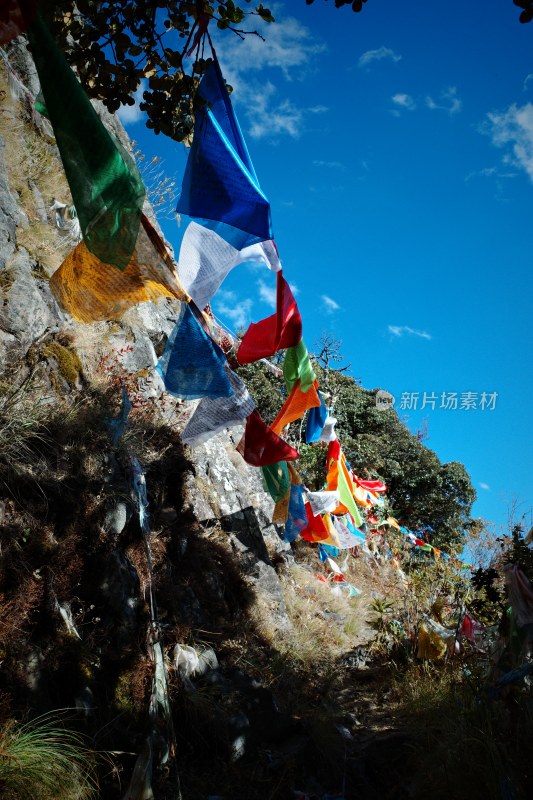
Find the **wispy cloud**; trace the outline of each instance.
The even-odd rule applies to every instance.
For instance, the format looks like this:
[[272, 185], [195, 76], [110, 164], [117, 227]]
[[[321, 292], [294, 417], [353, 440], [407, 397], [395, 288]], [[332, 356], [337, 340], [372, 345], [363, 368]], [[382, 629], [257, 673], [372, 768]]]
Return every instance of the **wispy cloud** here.
[[533, 104], [529, 102], [522, 106], [513, 103], [507, 110], [500, 112], [493, 112], [488, 114], [486, 124], [482, 127], [482, 131], [490, 136], [494, 146], [506, 149], [502, 160], [505, 164], [514, 166], [526, 172], [533, 183]]
[[341, 306], [333, 299], [326, 295], [321, 296], [323, 307], [325, 312], [331, 314], [341, 309]]
[[276, 69], [281, 71], [286, 80], [292, 80], [308, 70], [313, 58], [327, 49], [325, 43], [318, 41], [307, 27], [294, 17], [284, 16], [281, 8], [273, 9], [276, 17], [276, 24], [262, 27], [260, 31], [266, 41], [262, 41], [258, 36], [247, 36], [242, 40], [237, 36], [225, 38], [216, 36], [217, 42], [217, 51], [222, 62], [229, 72], [229, 64], [234, 75]]
[[[281, 86], [284, 82], [302, 79], [314, 66], [314, 59], [326, 49], [326, 45], [314, 37], [309, 29], [296, 19], [289, 16], [284, 17], [282, 7], [271, 6], [278, 24], [261, 28], [266, 42], [255, 36], [222, 38], [215, 34], [215, 42], [225, 78], [234, 89], [232, 99], [238, 106], [246, 120], [249, 133], [253, 138], [275, 140], [280, 136], [300, 137], [305, 128], [307, 118], [325, 113], [328, 109], [325, 105], [299, 106], [283, 95]], [[267, 81], [262, 76], [263, 70], [269, 76]]]
[[140, 110], [139, 105], [143, 98], [143, 92], [146, 90], [147, 80], [142, 80], [137, 90], [132, 96], [135, 101], [134, 105], [122, 105], [117, 112], [119, 118], [124, 126], [127, 127], [135, 124], [141, 121], [146, 114]]
[[275, 307], [276, 305], [276, 288], [269, 286], [265, 283], [263, 281], [259, 281], [258, 284], [259, 298], [264, 302], [270, 306]]
[[409, 94], [403, 93], [396, 93], [391, 99], [394, 105], [400, 108], [411, 111], [416, 108], [416, 104], [413, 98]]
[[402, 57], [401, 55], [397, 54], [390, 48], [383, 46], [379, 47], [379, 48], [366, 51], [359, 57], [358, 64], [360, 68], [368, 67], [373, 61], [390, 60], [397, 63]]
[[483, 482], [479, 482], [479, 485], [481, 489], [488, 491], [490, 491], [490, 486], [487, 484]]
[[529, 88], [529, 84], [533, 79], [533, 73], [529, 73], [524, 80], [523, 85], [523, 91], [527, 91]]
[[316, 167], [322, 167], [330, 169], [344, 169], [344, 165], [341, 162], [337, 161], [313, 160], [312, 164]]
[[458, 113], [462, 107], [462, 101], [457, 96], [457, 88], [452, 86], [441, 92], [439, 98], [439, 102], [435, 101], [431, 96], [426, 96], [426, 104], [429, 109], [434, 110], [442, 110], [451, 115]]
[[410, 335], [429, 340], [433, 337], [428, 333], [424, 331], [419, 331], [412, 328], [408, 326], [400, 326], [388, 325], [388, 330], [393, 336], [400, 337], [404, 335]]
[[235, 329], [245, 328], [250, 321], [251, 309], [253, 304], [251, 299], [239, 299], [234, 291], [220, 289], [216, 295], [216, 309], [217, 315], [231, 322]]

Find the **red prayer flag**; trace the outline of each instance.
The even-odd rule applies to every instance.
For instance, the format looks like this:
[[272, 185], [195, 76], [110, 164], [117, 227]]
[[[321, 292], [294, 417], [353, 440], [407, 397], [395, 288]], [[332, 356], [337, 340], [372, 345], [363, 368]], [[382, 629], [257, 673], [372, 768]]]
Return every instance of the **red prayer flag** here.
[[357, 477], [353, 474], [353, 479], [358, 485], [367, 490], [374, 493], [379, 493], [386, 492], [387, 488], [385, 484], [378, 480], [362, 480]]
[[306, 503], [305, 506], [308, 524], [300, 533], [301, 537], [312, 542], [319, 542], [329, 538], [329, 532], [321, 516], [319, 515], [315, 517], [313, 515], [310, 503]]
[[252, 363], [261, 359], [270, 357], [278, 351], [298, 344], [302, 337], [302, 322], [300, 313], [290, 287], [279, 271], [277, 275], [277, 305], [275, 314], [257, 323], [251, 323], [242, 340], [237, 353], [237, 359], [240, 364]]
[[283, 461], [291, 461], [299, 458], [298, 452], [276, 434], [265, 424], [257, 410], [255, 410], [248, 416], [244, 434], [236, 449], [248, 464], [259, 467]]
[[330, 461], [333, 460], [338, 461], [340, 458], [341, 450], [341, 446], [339, 441], [340, 440], [336, 439], [329, 443], [328, 447], [327, 456], [327, 464], [329, 468]]

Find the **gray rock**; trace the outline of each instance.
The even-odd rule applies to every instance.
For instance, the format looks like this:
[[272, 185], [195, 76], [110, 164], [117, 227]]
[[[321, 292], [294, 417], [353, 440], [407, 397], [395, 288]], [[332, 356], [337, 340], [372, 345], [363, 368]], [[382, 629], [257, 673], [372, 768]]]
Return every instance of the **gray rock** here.
[[0, 135], [0, 271], [4, 269], [7, 261], [14, 252], [16, 245], [16, 229], [17, 205], [15, 199], [9, 189], [5, 159], [5, 139]]
[[3, 306], [0, 310], [0, 327], [6, 332], [14, 335], [22, 347], [26, 349], [48, 329], [55, 323], [51, 308], [52, 302], [48, 289], [48, 303], [37, 286], [31, 270], [35, 263], [24, 248], [20, 248], [6, 261], [6, 268], [12, 272], [13, 281], [6, 295]]
[[108, 532], [115, 536], [117, 536], [121, 534], [129, 518], [131, 517], [132, 511], [125, 502], [119, 501], [110, 509], [107, 512], [104, 519], [104, 529]]

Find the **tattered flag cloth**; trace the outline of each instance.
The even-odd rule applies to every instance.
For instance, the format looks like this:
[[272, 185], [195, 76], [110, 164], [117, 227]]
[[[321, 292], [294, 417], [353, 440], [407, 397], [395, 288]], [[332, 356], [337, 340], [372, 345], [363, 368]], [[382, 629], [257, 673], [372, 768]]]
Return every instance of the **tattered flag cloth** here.
[[183, 442], [194, 448], [205, 442], [224, 429], [243, 423], [255, 408], [255, 404], [242, 380], [226, 363], [225, 369], [233, 394], [229, 397], [205, 397], [201, 400], [188, 422], [181, 436]]
[[320, 391], [317, 392], [320, 402], [320, 406], [310, 409], [307, 419], [306, 425], [305, 438], [307, 444], [318, 441], [323, 430], [328, 414], [327, 408]]
[[[176, 211], [199, 219], [210, 228], [209, 221], [224, 223], [234, 229], [228, 240], [238, 249], [255, 242], [273, 239], [269, 202], [261, 190], [228, 95], [228, 91], [222, 76], [218, 63], [215, 59], [208, 68], [198, 88], [198, 101], [204, 105], [196, 111], [194, 137], [184, 175], [181, 194]], [[220, 235], [224, 236], [224, 231], [215, 227]]]
[[261, 467], [264, 486], [276, 504], [286, 496], [290, 483], [288, 463], [283, 461]]
[[342, 517], [342, 521], [348, 529], [350, 533], [360, 539], [365, 540], [366, 538], [364, 531], [360, 530], [354, 523], [350, 515], [351, 514], [347, 514]]
[[307, 498], [314, 516], [333, 511], [338, 505], [340, 501], [340, 497], [338, 491], [321, 491], [319, 492], [308, 492]]
[[533, 624], [533, 587], [525, 574], [518, 564], [513, 564], [509, 563], [504, 566], [504, 576], [510, 603], [511, 603], [513, 615], [520, 626]]
[[166, 390], [173, 395], [186, 400], [191, 400], [205, 397], [218, 398], [222, 397], [227, 398], [234, 394], [225, 367], [226, 359], [222, 351], [203, 329], [193, 314], [189, 304], [182, 304], [179, 317], [167, 343], [165, 350], [156, 367], [164, 382]]
[[276, 434], [265, 424], [257, 410], [254, 410], [247, 420], [244, 434], [236, 449], [248, 464], [259, 467], [282, 461], [291, 461], [299, 458], [298, 452]]
[[272, 524], [285, 525], [288, 519], [288, 511], [290, 498], [291, 488], [289, 483], [285, 495], [276, 502], [272, 517]]
[[286, 387], [288, 394], [299, 379], [300, 385], [303, 392], [307, 392], [316, 380], [316, 375], [312, 367], [306, 346], [302, 338], [298, 344], [287, 349], [283, 366], [283, 374]]
[[28, 29], [28, 37], [46, 105], [46, 113], [52, 125], [87, 249], [103, 262], [124, 269], [128, 266], [136, 243], [145, 193], [143, 182], [133, 160], [107, 130], [38, 13]]
[[294, 421], [301, 418], [309, 408], [316, 407], [320, 405], [316, 387], [312, 386], [307, 392], [302, 392], [298, 381], [294, 387], [282, 408], [273, 422], [270, 427], [275, 433], [279, 434], [285, 426]]
[[357, 545], [361, 544], [361, 539], [358, 537], [352, 534], [345, 523], [345, 518], [332, 516], [332, 521], [338, 537], [339, 545], [338, 545], [340, 549], [349, 549]]
[[147, 218], [143, 215], [134, 252], [125, 270], [121, 272], [102, 261], [88, 250], [84, 242], [80, 242], [51, 277], [50, 288], [57, 301], [76, 321], [84, 323], [117, 319], [127, 310], [138, 303], [166, 298], [188, 300], [188, 296], [180, 283], [171, 258], [161, 239]]
[[183, 286], [201, 310], [209, 303], [223, 281], [233, 268], [244, 263], [261, 263], [274, 271], [279, 271], [281, 267], [274, 243], [269, 241], [251, 245], [241, 250], [235, 248], [215, 232], [204, 227], [192, 221], [185, 231], [180, 250], [178, 270]]
[[288, 283], [283, 277], [282, 272], [277, 273], [277, 302], [275, 314], [257, 323], [251, 323], [242, 340], [237, 353], [237, 359], [240, 364], [252, 363], [263, 358], [271, 357], [279, 350], [297, 345], [302, 335], [302, 320], [295, 300]]
[[303, 496], [304, 492], [304, 488], [302, 484], [291, 484], [288, 511], [288, 517], [283, 538], [285, 542], [290, 542], [294, 541], [307, 524], [307, 516]]
[[37, 0], [2, 0], [0, 7], [0, 44], [6, 44], [13, 39], [25, 32], [36, 13], [36, 4]]

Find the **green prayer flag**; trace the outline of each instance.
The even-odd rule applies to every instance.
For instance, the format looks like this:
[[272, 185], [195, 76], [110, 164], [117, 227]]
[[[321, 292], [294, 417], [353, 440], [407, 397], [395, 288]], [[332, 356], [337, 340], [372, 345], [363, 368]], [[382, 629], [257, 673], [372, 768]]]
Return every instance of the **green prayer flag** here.
[[303, 339], [295, 346], [287, 348], [283, 368], [283, 374], [287, 391], [289, 394], [298, 380], [301, 381], [301, 389], [304, 393], [308, 391], [316, 380], [316, 376], [311, 364], [308, 352]]
[[289, 488], [290, 480], [288, 465], [286, 461], [275, 463], [261, 467], [263, 482], [265, 488], [276, 503], [285, 497]]
[[340, 502], [345, 506], [352, 516], [356, 527], [360, 527], [362, 525], [363, 521], [351, 490], [348, 483], [345, 473], [340, 462], [339, 461], [338, 476], [338, 489], [340, 497]]
[[50, 33], [41, 16], [38, 13], [28, 29], [28, 37], [40, 82], [42, 93], [38, 105], [39, 111], [46, 114], [52, 125], [87, 249], [103, 262], [125, 269], [133, 253], [139, 229], [145, 190], [141, 176], [133, 160], [107, 130], [92, 105], [82, 87]]

